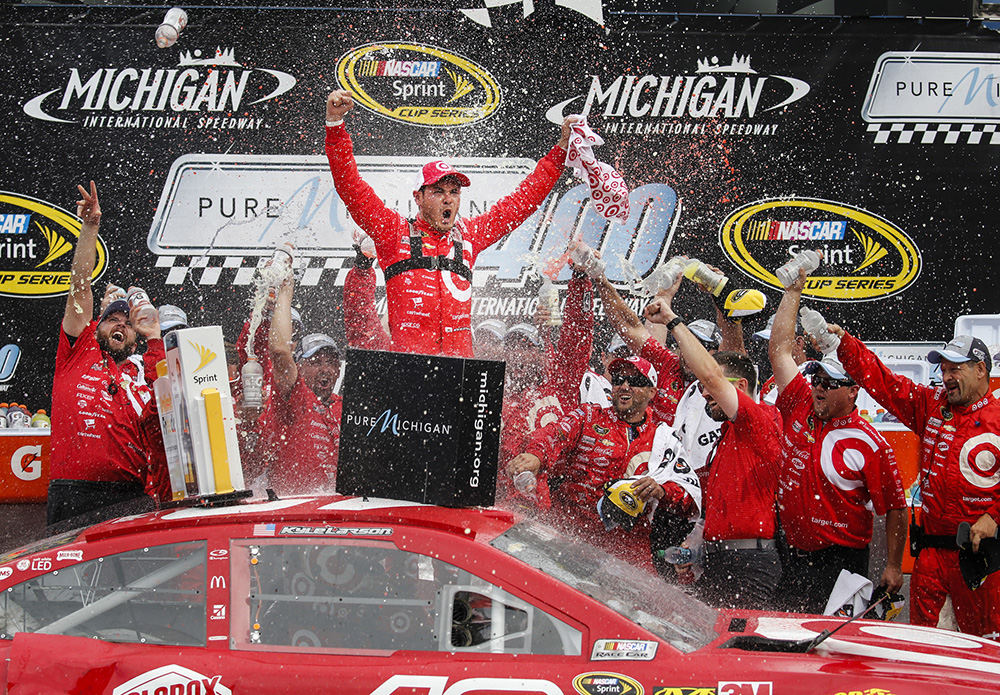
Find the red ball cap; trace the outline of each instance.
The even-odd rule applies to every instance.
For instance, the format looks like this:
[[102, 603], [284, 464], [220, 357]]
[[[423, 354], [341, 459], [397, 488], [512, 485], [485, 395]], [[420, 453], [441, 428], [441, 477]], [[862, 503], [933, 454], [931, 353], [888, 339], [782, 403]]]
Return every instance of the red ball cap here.
[[657, 372], [650, 362], [638, 356], [631, 356], [627, 358], [619, 358], [615, 359], [608, 364], [608, 373], [615, 373], [621, 371], [636, 371], [648, 379], [653, 386], [657, 386]]
[[425, 186], [433, 185], [441, 179], [448, 176], [454, 176], [459, 182], [461, 186], [466, 187], [471, 185], [470, 179], [465, 175], [459, 172], [442, 160], [437, 160], [428, 163], [423, 166], [418, 175], [415, 182], [414, 191], [418, 191]]

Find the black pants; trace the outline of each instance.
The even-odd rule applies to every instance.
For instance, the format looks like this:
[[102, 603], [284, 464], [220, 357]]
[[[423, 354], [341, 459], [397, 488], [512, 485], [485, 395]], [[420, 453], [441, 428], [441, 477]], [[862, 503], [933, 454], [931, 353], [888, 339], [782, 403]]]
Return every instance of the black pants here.
[[782, 568], [782, 574], [777, 593], [782, 603], [781, 609], [792, 612], [822, 614], [841, 570], [868, 577], [869, 547], [859, 549], [840, 546], [833, 546], [815, 551], [802, 551], [780, 543]]
[[781, 572], [781, 564], [777, 548], [766, 549], [731, 549], [709, 550], [703, 561], [703, 573], [695, 585], [697, 592], [706, 603], [715, 607], [760, 610], [773, 610], [775, 606], [775, 592]]
[[48, 488], [47, 521], [50, 532], [59, 532], [93, 524], [110, 519], [148, 511], [155, 508], [155, 502], [145, 494], [142, 483], [134, 482], [109, 482], [57, 479], [51, 481]]

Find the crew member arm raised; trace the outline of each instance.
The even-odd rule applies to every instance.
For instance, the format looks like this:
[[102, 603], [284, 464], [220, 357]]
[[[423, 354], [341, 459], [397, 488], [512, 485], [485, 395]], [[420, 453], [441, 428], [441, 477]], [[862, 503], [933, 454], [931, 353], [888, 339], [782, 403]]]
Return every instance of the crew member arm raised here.
[[292, 334], [291, 305], [294, 289], [294, 280], [290, 275], [282, 284], [278, 292], [270, 327], [269, 341], [275, 392], [283, 400], [287, 400], [298, 379], [298, 369], [292, 353]]
[[70, 284], [65, 307], [62, 327], [67, 336], [74, 338], [78, 337], [93, 319], [94, 309], [93, 295], [91, 281], [96, 261], [98, 231], [102, 214], [95, 182], [91, 179], [88, 190], [78, 184], [81, 199], [77, 201], [77, 216], [83, 220], [78, 241], [75, 248], [70, 271]]

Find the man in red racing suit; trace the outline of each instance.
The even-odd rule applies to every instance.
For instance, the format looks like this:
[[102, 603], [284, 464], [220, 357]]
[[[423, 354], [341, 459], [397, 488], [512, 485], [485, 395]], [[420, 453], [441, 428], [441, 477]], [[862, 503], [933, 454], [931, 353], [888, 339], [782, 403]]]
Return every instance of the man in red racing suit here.
[[862, 342], [831, 323], [827, 328], [842, 337], [837, 354], [848, 373], [882, 405], [921, 438], [920, 479], [922, 499], [921, 525], [917, 532], [920, 549], [911, 579], [910, 621], [919, 625], [936, 625], [945, 598], [950, 594], [958, 626], [964, 632], [979, 635], [1000, 632], [1000, 572], [991, 573], [976, 591], [969, 590], [961, 576], [955, 539], [958, 525], [964, 521], [972, 524], [973, 547], [978, 550], [980, 539], [995, 536], [1000, 512], [1000, 403], [989, 391], [990, 356], [983, 341], [960, 335], [942, 350], [929, 353], [928, 360], [941, 363], [944, 387], [935, 388], [918, 384], [889, 370]]
[[469, 186], [469, 179], [441, 161], [426, 164], [413, 195], [420, 213], [411, 221], [389, 209], [361, 177], [354, 157], [351, 139], [343, 123], [343, 117], [354, 105], [349, 91], [332, 91], [326, 105], [326, 150], [335, 187], [353, 219], [374, 241], [380, 266], [385, 272], [389, 321], [394, 349], [407, 352], [472, 357], [470, 322], [472, 269], [478, 254], [521, 225], [542, 204], [563, 171], [572, 116], [564, 122], [560, 142], [541, 161], [515, 192], [503, 198], [485, 213], [470, 219], [457, 219], [462, 187]]

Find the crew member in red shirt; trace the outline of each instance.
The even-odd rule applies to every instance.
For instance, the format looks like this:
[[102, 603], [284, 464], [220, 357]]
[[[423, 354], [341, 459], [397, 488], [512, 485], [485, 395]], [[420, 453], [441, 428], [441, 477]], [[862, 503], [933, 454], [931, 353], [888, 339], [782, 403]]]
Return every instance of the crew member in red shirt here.
[[302, 337], [297, 350], [293, 353], [291, 310], [294, 281], [290, 276], [280, 288], [271, 321], [270, 342], [273, 382], [271, 398], [261, 418], [262, 442], [258, 445], [267, 461], [267, 475], [270, 486], [280, 495], [310, 494], [334, 490], [339, 446], [342, 398], [333, 391], [340, 375], [340, 355], [336, 343], [326, 334], [310, 334]]
[[995, 537], [1000, 519], [1000, 402], [989, 390], [991, 358], [984, 342], [971, 336], [957, 336], [942, 350], [930, 351], [928, 361], [941, 364], [943, 386], [936, 388], [916, 383], [891, 371], [859, 340], [832, 323], [827, 329], [841, 337], [838, 353], [849, 373], [884, 407], [921, 438], [920, 485], [922, 500], [920, 526], [911, 526], [911, 547], [915, 545], [918, 553], [911, 579], [910, 620], [915, 624], [936, 626], [945, 599], [950, 595], [958, 626], [963, 632], [980, 635], [1000, 632], [1000, 572], [990, 573], [976, 590], [970, 590], [963, 580], [958, 563], [956, 533], [959, 523], [970, 522], [973, 551], [978, 551], [981, 540]]
[[787, 603], [788, 610], [822, 614], [842, 568], [867, 578], [874, 512], [886, 516], [887, 563], [881, 574], [881, 584], [894, 593], [902, 587], [901, 561], [906, 537], [905, 497], [892, 449], [876, 430], [858, 414], [855, 404], [859, 388], [833, 357], [811, 362], [804, 371], [811, 376], [811, 387], [794, 361], [795, 321], [807, 275], [801, 270], [799, 279], [786, 289], [772, 326], [769, 354], [779, 395], [776, 404], [782, 415], [784, 436], [778, 499], [779, 521], [788, 548], [782, 558], [783, 574], [778, 593]]
[[387, 208], [359, 174], [353, 152], [352, 143], [342, 119], [355, 103], [349, 91], [333, 91], [328, 97], [326, 105], [326, 148], [335, 187], [353, 219], [374, 241], [380, 266], [386, 278], [387, 303], [393, 350], [469, 357], [473, 356], [470, 326], [472, 268], [478, 254], [521, 225], [546, 198], [563, 171], [572, 117], [565, 119], [560, 140], [515, 192], [503, 198], [485, 213], [471, 219], [458, 219], [462, 188], [471, 184], [468, 178], [440, 160], [424, 165], [413, 193], [419, 213], [412, 221]]
[[155, 363], [165, 357], [157, 316], [142, 321], [130, 316], [127, 301], [120, 299], [110, 302], [97, 321], [93, 321], [94, 303], [91, 283], [96, 259], [96, 243], [102, 213], [95, 183], [91, 180], [89, 191], [80, 186], [76, 214], [83, 220], [71, 267], [70, 285], [60, 332], [52, 394], [51, 457], [47, 517], [49, 526], [88, 512], [89, 524], [115, 515], [153, 508], [154, 500], [146, 494], [158, 488], [166, 472], [151, 470], [149, 442], [139, 420], [152, 398], [149, 389], [140, 385], [122, 368], [135, 348], [138, 333], [149, 342], [144, 358], [146, 382], [156, 380]]
[[[651, 568], [648, 520], [629, 531], [618, 528], [607, 532], [597, 512], [597, 502], [602, 498], [604, 483], [647, 472], [657, 421], [648, 414], [647, 408], [655, 390], [656, 372], [647, 360], [637, 357], [614, 360], [609, 367], [612, 378], [612, 406], [607, 408], [584, 404], [532, 434], [525, 451], [508, 463], [508, 471], [512, 477], [523, 471], [548, 473], [553, 510], [569, 518], [571, 525], [597, 543], [637, 564]], [[687, 518], [696, 505], [687, 492], [675, 482], [661, 485], [647, 475], [630, 484], [636, 495], [645, 502], [657, 498], [661, 507], [676, 509], [681, 518]]]
[[760, 610], [773, 607], [780, 570], [780, 561], [775, 542], [775, 505], [778, 475], [777, 461], [780, 453], [780, 418], [775, 408], [755, 402], [756, 370], [747, 355], [736, 352], [709, 352], [672, 309], [670, 297], [662, 297], [650, 304], [644, 313], [649, 320], [665, 324], [675, 339], [682, 356], [693, 373], [706, 400], [706, 413], [714, 420], [722, 423], [720, 437], [710, 460], [702, 491], [705, 514], [703, 573], [695, 586], [708, 603], [719, 606]]

